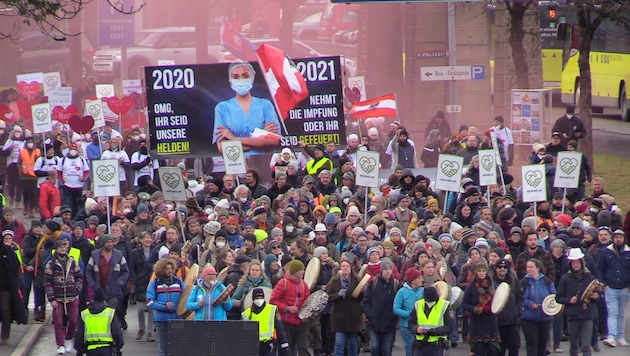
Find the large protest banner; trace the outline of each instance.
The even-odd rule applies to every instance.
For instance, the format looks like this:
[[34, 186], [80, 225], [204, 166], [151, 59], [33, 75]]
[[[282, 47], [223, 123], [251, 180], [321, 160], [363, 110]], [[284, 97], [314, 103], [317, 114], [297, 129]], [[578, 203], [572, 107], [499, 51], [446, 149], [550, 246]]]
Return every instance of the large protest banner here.
[[183, 158], [221, 156], [217, 142], [223, 140], [240, 140], [247, 157], [278, 152], [284, 147], [297, 146], [298, 141], [311, 145], [333, 142], [337, 145], [346, 145], [344, 121], [340, 57], [334, 56], [293, 60], [305, 79], [310, 96], [289, 113], [289, 117], [284, 121], [288, 134], [282, 128], [265, 81], [265, 75], [255, 61], [250, 63], [255, 72], [250, 91], [253, 99], [247, 113], [239, 103], [235, 90], [243, 90], [237, 80], [230, 81], [229, 73], [230, 63], [149, 67], [145, 68], [146, 79], [151, 153], [162, 158]]

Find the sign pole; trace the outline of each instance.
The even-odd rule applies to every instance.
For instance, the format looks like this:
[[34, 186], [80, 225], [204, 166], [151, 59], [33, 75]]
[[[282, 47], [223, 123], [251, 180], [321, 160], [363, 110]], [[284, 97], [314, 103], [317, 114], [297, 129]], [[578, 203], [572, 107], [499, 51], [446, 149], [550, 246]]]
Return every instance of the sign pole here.
[[366, 223], [368, 220], [368, 189], [369, 189], [366, 185], [365, 187], [365, 193], [364, 210], [364, 217]]
[[502, 169], [499, 169], [500, 173], [501, 184], [502, 186], [503, 194], [505, 195], [507, 193], [505, 185], [504, 177]]
[[108, 215], [107, 213], [108, 230], [108, 234], [111, 230], [111, 215], [110, 206], [109, 197], [107, 197], [107, 209]]
[[489, 208], [491, 206], [490, 197], [491, 197], [489, 189], [487, 188], [489, 188], [487, 185], [486, 189], [487, 197], [487, 204]]
[[176, 215], [177, 215], [180, 226], [180, 231], [182, 235], [182, 239], [184, 243], [187, 242], [184, 230], [181, 216], [178, 210], [180, 209], [177, 209], [181, 206], [180, 203], [181, 202], [176, 202]]
[[567, 192], [567, 188], [565, 188], [563, 189], [563, 193], [562, 210], [562, 214], [566, 213], [565, 212], [565, 204]]
[[537, 202], [534, 202], [534, 216], [537, 216]]

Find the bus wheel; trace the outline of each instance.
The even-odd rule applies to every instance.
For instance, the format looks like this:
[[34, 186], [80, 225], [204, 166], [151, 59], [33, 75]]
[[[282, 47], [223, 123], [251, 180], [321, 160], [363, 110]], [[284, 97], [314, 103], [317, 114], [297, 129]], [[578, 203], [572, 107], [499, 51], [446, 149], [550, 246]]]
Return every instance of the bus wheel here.
[[620, 100], [620, 115], [622, 120], [626, 122], [630, 122], [630, 112], [628, 108], [628, 101], [626, 98], [626, 91], [625, 87], [621, 89]]

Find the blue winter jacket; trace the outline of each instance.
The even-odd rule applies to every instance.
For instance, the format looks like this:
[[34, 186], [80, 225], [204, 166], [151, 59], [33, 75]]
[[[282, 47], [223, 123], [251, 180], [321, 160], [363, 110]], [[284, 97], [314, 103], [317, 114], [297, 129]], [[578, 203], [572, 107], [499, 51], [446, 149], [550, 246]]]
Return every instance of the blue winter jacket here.
[[612, 243], [601, 251], [599, 259], [597, 262], [598, 275], [597, 277], [605, 284], [614, 289], [622, 289], [630, 287], [630, 273], [627, 272], [630, 268], [630, 248], [624, 244], [620, 252], [615, 249]]
[[[556, 289], [552, 281], [540, 273], [537, 280], [527, 274], [521, 281], [521, 285], [523, 288], [523, 295], [524, 299], [523, 312], [520, 319], [536, 322], [547, 321], [554, 318], [543, 313], [541, 304], [546, 297], [551, 294], [556, 294]], [[538, 306], [536, 309], [531, 309], [534, 304]]]
[[[177, 305], [182, 293], [186, 287], [183, 281], [178, 277], [174, 275], [171, 283], [166, 283], [161, 279], [155, 279], [150, 282], [147, 288], [146, 296], [147, 302], [147, 307], [154, 311], [154, 322], [165, 322], [171, 319], [180, 319], [176, 312]], [[166, 305], [167, 301], [173, 303], [173, 307], [169, 310]]]
[[[199, 300], [206, 300], [206, 294], [208, 290], [204, 285], [198, 285], [193, 287], [194, 288], [189, 297], [186, 304], [187, 309], [192, 311], [195, 313], [194, 320], [206, 320], [207, 309], [208, 307], [212, 308], [212, 320], [218, 320], [223, 321], [227, 320], [227, 311], [231, 311], [233, 304], [232, 299], [228, 297], [224, 302], [215, 307], [205, 301], [203, 306], [199, 306]], [[221, 293], [226, 287], [221, 282], [217, 282], [211, 289], [211, 302], [217, 299]]]
[[407, 328], [408, 321], [409, 317], [415, 306], [415, 302], [423, 298], [424, 287], [422, 287], [415, 289], [412, 288], [409, 283], [405, 282], [402, 288], [399, 289], [395, 297], [393, 305], [393, 311], [399, 318], [399, 326], [402, 328]]

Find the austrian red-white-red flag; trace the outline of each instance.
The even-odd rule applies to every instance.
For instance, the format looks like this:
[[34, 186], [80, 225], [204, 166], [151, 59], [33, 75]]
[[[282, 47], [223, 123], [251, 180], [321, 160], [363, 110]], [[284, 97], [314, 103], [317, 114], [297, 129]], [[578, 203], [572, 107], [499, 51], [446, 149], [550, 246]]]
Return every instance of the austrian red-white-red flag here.
[[267, 44], [263, 44], [256, 52], [260, 66], [262, 70], [267, 84], [279, 114], [282, 119], [287, 119], [289, 111], [295, 108], [302, 100], [306, 99], [309, 95], [305, 80], [300, 72], [292, 61], [287, 57], [283, 51]]
[[353, 118], [362, 119], [381, 116], [397, 117], [397, 110], [395, 94], [390, 94], [356, 103], [351, 107], [350, 113]]

